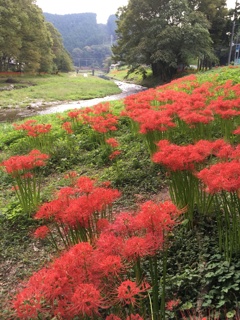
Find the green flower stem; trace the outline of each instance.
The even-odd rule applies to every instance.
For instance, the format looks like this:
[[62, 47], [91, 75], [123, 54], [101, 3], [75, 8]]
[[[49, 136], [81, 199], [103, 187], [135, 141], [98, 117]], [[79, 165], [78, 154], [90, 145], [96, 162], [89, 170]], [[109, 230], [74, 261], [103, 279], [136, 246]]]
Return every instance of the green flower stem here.
[[167, 265], [167, 249], [163, 247], [163, 275], [161, 281], [162, 287], [161, 304], [160, 308], [161, 320], [165, 320], [166, 315], [165, 314], [165, 303], [166, 287], [166, 283]]
[[62, 240], [65, 247], [65, 248], [69, 248], [70, 244], [70, 242], [67, 236], [64, 236], [61, 231], [60, 227], [58, 223], [55, 223], [56, 228], [60, 237]]
[[155, 320], [159, 320], [159, 299], [158, 301], [159, 289], [158, 277], [157, 266], [157, 257], [155, 256], [156, 257], [151, 257], [149, 258], [150, 272], [152, 283], [152, 295], [153, 319]]

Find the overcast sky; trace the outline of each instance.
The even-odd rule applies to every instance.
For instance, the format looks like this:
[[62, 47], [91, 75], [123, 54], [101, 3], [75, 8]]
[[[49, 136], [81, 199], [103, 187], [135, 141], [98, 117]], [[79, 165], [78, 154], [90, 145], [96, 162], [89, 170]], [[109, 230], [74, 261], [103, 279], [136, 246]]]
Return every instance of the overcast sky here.
[[[116, 13], [118, 7], [123, 6], [128, 4], [128, 0], [36, 0], [36, 4], [45, 12], [49, 13], [58, 14], [82, 13], [88, 12], [97, 13], [97, 22], [106, 24], [109, 16]], [[235, 0], [227, 0], [227, 4], [229, 8], [233, 8], [235, 4]]]
[[56, 14], [84, 13], [86, 12], [97, 13], [97, 22], [106, 24], [108, 17], [112, 14], [116, 14], [118, 7], [123, 6], [128, 4], [128, 0], [37, 0], [36, 3], [44, 12]]

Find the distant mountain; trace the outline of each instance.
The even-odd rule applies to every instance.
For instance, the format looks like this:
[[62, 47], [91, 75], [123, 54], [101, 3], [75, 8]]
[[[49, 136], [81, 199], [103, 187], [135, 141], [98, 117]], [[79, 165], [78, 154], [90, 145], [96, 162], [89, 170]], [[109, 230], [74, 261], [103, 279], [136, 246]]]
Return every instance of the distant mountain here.
[[109, 56], [111, 56], [111, 44], [115, 41], [116, 37], [115, 31], [116, 27], [116, 15], [110, 15], [107, 24], [97, 24], [97, 17], [96, 13], [87, 13], [71, 14], [61, 15], [45, 13], [44, 14], [46, 21], [51, 22], [60, 33], [62, 36], [64, 46], [71, 55], [74, 61], [75, 65], [81, 65], [84, 63], [88, 65], [93, 63], [102, 64], [104, 59]]

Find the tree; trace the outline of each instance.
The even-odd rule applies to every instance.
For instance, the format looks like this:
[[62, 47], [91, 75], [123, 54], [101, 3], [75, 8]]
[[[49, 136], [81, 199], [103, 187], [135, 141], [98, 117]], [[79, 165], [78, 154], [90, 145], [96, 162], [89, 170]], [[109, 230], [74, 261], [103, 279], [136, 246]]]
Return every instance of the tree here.
[[44, 72], [51, 72], [54, 70], [63, 68], [65, 72], [72, 69], [72, 64], [70, 56], [66, 51], [62, 43], [61, 35], [59, 33], [54, 27], [45, 21], [42, 11], [35, 3], [35, 0], [18, 0], [17, 2], [13, 0], [1, 0], [0, 5], [0, 71], [5, 71], [9, 70], [10, 66], [14, 64], [14, 69], [19, 71]]
[[227, 18], [228, 10], [226, 6], [226, 0], [189, 0], [191, 8], [203, 13], [206, 17], [209, 22], [209, 31], [211, 38], [213, 42], [213, 48], [215, 53], [220, 60], [224, 52], [228, 51], [228, 40], [226, 36], [228, 19]]
[[117, 14], [117, 27], [118, 42], [113, 48], [114, 60], [123, 61], [135, 69], [144, 64], [150, 65], [154, 76], [159, 76], [165, 81], [169, 80], [176, 72], [179, 64], [187, 64], [190, 58], [206, 56], [213, 59], [212, 43], [208, 29], [209, 23], [202, 13], [190, 8], [187, 0], [130, 0], [128, 6], [120, 8]]
[[52, 66], [52, 54], [51, 47], [52, 43], [51, 36], [47, 29], [43, 15], [41, 9], [31, 0], [19, 0], [18, 3], [20, 11], [17, 13], [19, 17], [21, 24], [21, 32], [22, 44], [20, 52], [18, 56], [18, 61], [20, 66], [26, 71], [50, 71]]
[[67, 72], [72, 70], [73, 68], [71, 57], [64, 47], [62, 42], [62, 38], [60, 33], [58, 31], [53, 25], [52, 23], [46, 22], [46, 25], [49, 32], [51, 36], [52, 43], [51, 47], [53, 58], [53, 62], [52, 71], [55, 72], [62, 71]]
[[80, 67], [81, 65], [81, 59], [83, 56], [83, 50], [82, 50], [79, 48], [74, 48], [72, 52], [72, 55], [74, 63], [75, 66]]
[[22, 44], [22, 40], [20, 34], [21, 24], [19, 20], [19, 17], [14, 14], [16, 9], [13, 0], [1, 0], [0, 5], [0, 71], [8, 70], [10, 63], [12, 59], [17, 57], [19, 53]]
[[116, 16], [114, 15], [110, 15], [107, 21], [107, 24], [108, 32], [110, 35], [111, 39], [111, 43], [115, 42], [116, 40], [116, 35], [115, 31], [117, 27], [116, 20]]

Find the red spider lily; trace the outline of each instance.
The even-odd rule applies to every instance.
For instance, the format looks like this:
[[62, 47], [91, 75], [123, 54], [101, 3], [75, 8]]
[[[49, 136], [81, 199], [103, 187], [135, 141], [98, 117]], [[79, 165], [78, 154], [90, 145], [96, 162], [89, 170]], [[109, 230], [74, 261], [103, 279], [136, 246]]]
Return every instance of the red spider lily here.
[[137, 216], [137, 220], [142, 229], [146, 229], [147, 232], [151, 233], [155, 233], [161, 235], [164, 231], [168, 231], [172, 229], [176, 224], [176, 219], [181, 213], [175, 205], [171, 201], [167, 201], [160, 203], [155, 203], [151, 201], [146, 201], [141, 207], [139, 212]]
[[102, 218], [103, 219], [99, 219], [97, 222], [97, 231], [100, 232], [101, 232], [109, 228], [109, 224], [110, 224], [108, 219]]
[[13, 126], [16, 130], [27, 130], [24, 128], [28, 128], [28, 127], [33, 125], [37, 123], [37, 120], [32, 119], [28, 119], [30, 120], [25, 121], [25, 123], [19, 125], [19, 124], [14, 123]]
[[[126, 270], [128, 263], [126, 260], [133, 260], [152, 254], [153, 243], [154, 234], [147, 233], [145, 243], [141, 240], [145, 238], [137, 235], [128, 235], [125, 239], [118, 235], [117, 228], [113, 231], [115, 227], [109, 226], [103, 231], [95, 242], [94, 247], [87, 242], [82, 242], [75, 245], [63, 254], [47, 267], [34, 274], [28, 282], [25, 288], [17, 296], [14, 302], [14, 306], [18, 317], [25, 319], [36, 314], [41, 315], [44, 319], [54, 315], [67, 319], [71, 319], [76, 316], [89, 317], [99, 316], [101, 309], [118, 304], [137, 305], [140, 299], [145, 298], [145, 294], [149, 288], [148, 284], [144, 282], [126, 280], [118, 285], [118, 281]], [[75, 200], [90, 198], [85, 195], [75, 198], [71, 198], [73, 188], [68, 188], [70, 197], [66, 197], [68, 200], [66, 207], [60, 201], [52, 204], [49, 209], [56, 216], [64, 217], [63, 213], [68, 210], [73, 211], [72, 204], [75, 204]], [[168, 214], [172, 217], [176, 216], [175, 207], [168, 203], [160, 204], [161, 210], [165, 212], [162, 216], [163, 221], [155, 219], [152, 224], [156, 224], [154, 232], [159, 228], [159, 224], [168, 231], [173, 224], [166, 216]], [[142, 206], [139, 215], [144, 211], [149, 216], [150, 212], [154, 212], [149, 221], [153, 219], [157, 214], [154, 205], [149, 203]], [[140, 218], [141, 223], [137, 223], [140, 234], [148, 229], [149, 222], [143, 224]], [[39, 214], [42, 210], [42, 216], [47, 217], [49, 213], [47, 207], [40, 208]], [[159, 238], [159, 232], [156, 233], [155, 240]], [[82, 206], [78, 209], [83, 210]], [[77, 214], [77, 210], [73, 214]]]
[[32, 150], [28, 155], [16, 156], [12, 157], [7, 160], [3, 161], [0, 165], [1, 166], [5, 167], [6, 172], [14, 176], [18, 173], [19, 174], [34, 169], [35, 167], [44, 166], [46, 165], [46, 160], [50, 157], [46, 154], [42, 154], [39, 150]]
[[73, 316], [78, 316], [76, 315], [84, 316], [86, 315], [90, 317], [99, 314], [98, 310], [99, 308], [102, 304], [102, 300], [100, 292], [94, 285], [90, 284], [79, 284], [71, 299], [71, 305], [69, 308], [69, 313]]
[[82, 112], [82, 110], [80, 109], [75, 109], [69, 112], [68, 113], [68, 117], [72, 118], [73, 119], [77, 119]]
[[144, 237], [134, 236], [133, 236], [125, 241], [123, 249], [122, 254], [125, 259], [129, 261], [135, 261], [141, 258], [147, 257], [152, 255], [153, 253], [153, 247], [152, 242], [148, 236]]
[[240, 135], [240, 127], [237, 128], [237, 129], [233, 131], [233, 134]]
[[116, 277], [120, 274], [122, 273], [125, 268], [122, 261], [120, 256], [118, 255], [107, 255], [99, 250], [95, 250], [94, 255], [94, 260], [99, 262], [94, 266], [93, 267], [93, 272], [100, 278], [107, 277], [107, 278], [109, 282], [110, 278], [111, 276], [115, 282], [116, 281]]
[[181, 95], [175, 91], [171, 92], [159, 92], [153, 89], [146, 94], [141, 93], [131, 96], [127, 97], [124, 102], [125, 102], [126, 110], [125, 115], [129, 116], [132, 119], [140, 125], [139, 133], [146, 133], [150, 131], [165, 131], [168, 129], [176, 126], [172, 118], [174, 112], [171, 104], [168, 103], [174, 102], [177, 96]]
[[70, 200], [69, 205], [65, 210], [61, 211], [58, 215], [58, 219], [64, 224], [72, 228], [76, 228], [81, 227], [87, 228], [90, 227], [90, 221], [94, 211], [87, 197], [88, 196], [82, 196], [78, 198]]
[[[47, 268], [44, 268], [33, 275], [28, 282], [26, 288], [17, 295], [14, 305], [18, 316], [25, 319], [31, 316], [35, 307], [35, 310], [43, 315], [56, 314], [60, 312], [61, 316], [66, 319], [72, 319], [72, 313], [74, 316], [76, 312], [84, 312], [87, 314], [93, 312], [97, 312], [97, 306], [100, 302], [99, 298], [98, 289], [92, 284], [87, 285], [87, 280], [91, 274], [92, 258], [91, 256], [93, 249], [89, 243], [81, 243], [73, 247], [59, 258], [55, 260], [55, 262]], [[81, 296], [85, 292], [86, 294], [86, 301], [82, 297], [82, 301], [77, 303], [76, 298]]]
[[201, 94], [201, 96], [209, 98], [210, 97], [214, 96], [214, 94], [216, 90], [214, 87], [214, 82], [204, 82], [192, 90], [192, 94]]
[[109, 159], [112, 160], [114, 159], [121, 154], [121, 151], [120, 150], [116, 150], [114, 151], [109, 155]]
[[[49, 221], [53, 221], [57, 224], [60, 235], [66, 247], [71, 243], [76, 243], [80, 241], [93, 241], [93, 238], [97, 236], [98, 220], [105, 218], [111, 219], [111, 207], [114, 201], [120, 197], [120, 192], [117, 190], [95, 186], [96, 181], [84, 176], [78, 179], [75, 186], [62, 188], [56, 195], [57, 198], [48, 203], [43, 204], [39, 209], [35, 216], [36, 219], [46, 219]], [[62, 227], [69, 232], [62, 233]]]
[[114, 138], [110, 138], [106, 140], [107, 145], [108, 144], [113, 148], [115, 148], [119, 146], [119, 145], [118, 141]]
[[28, 120], [24, 123], [19, 125], [17, 124], [13, 124], [14, 128], [17, 130], [22, 130], [27, 131], [27, 134], [28, 136], [37, 137], [40, 135], [44, 134], [49, 133], [52, 127], [52, 125], [50, 124], [37, 124], [37, 121], [35, 120], [30, 120], [32, 119]]
[[62, 127], [68, 134], [72, 134], [73, 133], [72, 126], [71, 122], [67, 122], [63, 123]]
[[231, 145], [227, 143], [222, 139], [217, 139], [219, 140], [213, 141], [211, 144], [209, 141], [209, 146], [210, 150], [209, 155], [210, 153], [212, 154], [219, 158], [223, 159], [226, 158], [226, 159], [230, 156], [234, 149]]
[[128, 237], [134, 234], [139, 228], [136, 222], [137, 222], [135, 216], [132, 212], [122, 212], [118, 214], [117, 215], [114, 221], [114, 222], [111, 226], [111, 230], [117, 234], [123, 236], [128, 236]]
[[79, 188], [80, 192], [88, 194], [89, 193], [93, 191], [94, 189], [95, 183], [96, 185], [96, 180], [92, 179], [89, 179], [91, 178], [84, 176], [82, 176], [77, 180], [76, 185]]
[[63, 187], [58, 191], [56, 193], [56, 197], [60, 199], [65, 200], [68, 204], [69, 199], [73, 199], [76, 198], [79, 194], [79, 189], [74, 186], [73, 187], [69, 186], [65, 187]]
[[207, 155], [201, 154], [197, 152], [197, 148], [192, 145], [184, 146], [179, 146], [171, 143], [167, 140], [162, 140], [157, 144], [159, 151], [154, 154], [152, 158], [153, 162], [161, 163], [171, 170], [173, 171], [182, 170], [192, 170], [197, 162], [201, 162], [205, 159]]
[[166, 303], [166, 310], [172, 311], [174, 309], [179, 305], [181, 301], [178, 299], [176, 300], [171, 300]]
[[35, 231], [34, 234], [33, 234], [35, 238], [43, 239], [46, 238], [46, 237], [50, 231], [50, 229], [46, 226], [42, 226], [38, 227]]
[[35, 215], [35, 219], [44, 219], [48, 220], [52, 219], [52, 218], [57, 220], [58, 218], [58, 213], [62, 211], [63, 209], [67, 207], [66, 201], [59, 199], [55, 199], [48, 203], [44, 203], [39, 209]]
[[121, 195], [121, 192], [115, 189], [97, 187], [88, 195], [89, 201], [94, 211], [98, 211], [99, 212], [106, 209], [107, 207], [112, 205], [112, 203], [118, 199]]
[[221, 96], [217, 98], [217, 100], [210, 101], [209, 108], [214, 111], [213, 112], [221, 117], [221, 118], [226, 119], [231, 118], [235, 116], [239, 116], [240, 114], [240, 106], [239, 108], [240, 102], [240, 98], [236, 99], [226, 100], [223, 99], [225, 98], [221, 97]]
[[118, 117], [114, 115], [110, 112], [110, 105], [111, 104], [108, 103], [104, 104], [99, 104], [95, 106], [92, 108], [88, 108], [83, 111], [81, 115], [82, 121], [86, 124], [90, 124], [91, 128], [100, 133], [104, 133], [117, 130]]
[[118, 121], [118, 117], [115, 116], [110, 114], [106, 114], [108, 115], [94, 117], [94, 119], [89, 117], [88, 120], [88, 122], [92, 128], [96, 131], [100, 133], [105, 133], [111, 131], [116, 131], [117, 129], [116, 124], [117, 126]]
[[238, 144], [235, 148], [231, 154], [229, 158], [234, 159], [239, 161], [240, 159], [240, 144]]
[[[17, 316], [21, 319], [35, 319], [37, 318], [39, 314], [39, 310], [41, 310], [41, 304], [40, 302], [42, 297], [40, 292], [35, 292], [34, 288], [33, 287], [29, 287], [24, 290], [18, 294], [16, 299], [13, 304], [14, 309], [16, 310]], [[23, 301], [26, 301], [27, 299], [28, 303], [23, 303]]]
[[0, 166], [4, 167], [5, 171], [14, 179], [15, 183], [14, 189], [15, 191], [21, 206], [24, 212], [29, 214], [39, 205], [40, 199], [40, 171], [37, 176], [31, 172], [37, 167], [45, 166], [46, 162], [49, 157], [47, 154], [43, 154], [38, 150], [32, 150], [28, 155], [14, 156], [2, 162]]
[[119, 301], [121, 303], [129, 305], [135, 305], [137, 301], [137, 299], [141, 298], [141, 293], [146, 292], [150, 287], [147, 283], [143, 283], [139, 286], [138, 287], [137, 283], [130, 280], [126, 280], [122, 282], [117, 289], [117, 298]]
[[96, 246], [98, 250], [106, 254], [107, 255], [121, 255], [123, 248], [124, 241], [122, 237], [117, 236], [107, 231], [102, 233], [101, 233], [99, 237], [96, 241]]
[[229, 162], [223, 163], [218, 163], [208, 168], [204, 169], [197, 174], [197, 177], [202, 180], [207, 187], [207, 191], [211, 193], [216, 193], [223, 190], [223, 191], [234, 192], [240, 189], [240, 162], [234, 160]]

